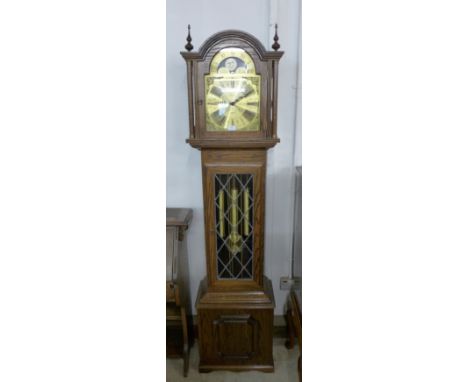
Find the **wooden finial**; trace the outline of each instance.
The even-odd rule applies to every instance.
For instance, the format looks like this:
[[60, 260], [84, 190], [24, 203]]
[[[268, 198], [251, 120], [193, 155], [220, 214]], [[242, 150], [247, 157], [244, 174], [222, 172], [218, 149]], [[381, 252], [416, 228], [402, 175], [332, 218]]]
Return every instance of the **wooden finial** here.
[[279, 38], [277, 32], [277, 24], [275, 24], [275, 28], [274, 45], [273, 43], [272, 48], [276, 51], [280, 48], [280, 44], [278, 42]]
[[185, 45], [185, 49], [190, 52], [193, 48], [193, 45], [191, 43], [192, 39], [190, 35], [190, 30], [191, 28], [189, 23], [188, 28], [188, 34], [186, 40], [187, 40], [187, 44]]

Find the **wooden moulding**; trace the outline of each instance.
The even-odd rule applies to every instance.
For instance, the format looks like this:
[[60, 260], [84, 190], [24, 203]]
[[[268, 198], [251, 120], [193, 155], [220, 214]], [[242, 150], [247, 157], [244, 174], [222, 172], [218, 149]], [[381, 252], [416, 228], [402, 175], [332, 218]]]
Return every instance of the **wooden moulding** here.
[[243, 309], [247, 307], [250, 309], [274, 309], [275, 303], [271, 280], [270, 281], [265, 275], [263, 278], [263, 289], [246, 291], [242, 290], [237, 290], [223, 291], [209, 291], [207, 278], [204, 278], [200, 283], [196, 304], [197, 309]]
[[193, 213], [192, 209], [176, 208], [166, 208], [166, 227], [171, 226], [179, 226], [183, 228], [183, 229], [187, 229], [192, 219]]
[[188, 139], [185, 141], [195, 148], [200, 149], [206, 148], [211, 149], [235, 148], [237, 149], [250, 148], [264, 148], [266, 149], [274, 147], [281, 140], [277, 138], [275, 139], [241, 140], [229, 140], [229, 141], [217, 139]]

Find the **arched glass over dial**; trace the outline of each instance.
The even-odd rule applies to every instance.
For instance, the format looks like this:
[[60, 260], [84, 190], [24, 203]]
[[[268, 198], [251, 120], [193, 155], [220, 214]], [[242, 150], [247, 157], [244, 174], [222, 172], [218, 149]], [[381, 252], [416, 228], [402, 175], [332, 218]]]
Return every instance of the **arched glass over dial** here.
[[209, 74], [205, 75], [205, 101], [206, 127], [208, 131], [224, 131], [228, 132], [241, 131], [260, 131], [260, 75], [256, 74], [254, 62], [247, 52], [239, 48], [224, 48], [217, 53], [211, 61]]

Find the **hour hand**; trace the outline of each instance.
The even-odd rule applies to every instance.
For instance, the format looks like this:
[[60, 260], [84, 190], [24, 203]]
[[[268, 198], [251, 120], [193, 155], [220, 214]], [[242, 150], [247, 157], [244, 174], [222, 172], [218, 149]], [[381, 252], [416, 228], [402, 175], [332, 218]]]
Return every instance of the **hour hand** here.
[[249, 91], [238, 98], [234, 101], [229, 103], [231, 104], [229, 105], [233, 106], [239, 101], [244, 98], [250, 95], [253, 91], [253, 89], [250, 89]]

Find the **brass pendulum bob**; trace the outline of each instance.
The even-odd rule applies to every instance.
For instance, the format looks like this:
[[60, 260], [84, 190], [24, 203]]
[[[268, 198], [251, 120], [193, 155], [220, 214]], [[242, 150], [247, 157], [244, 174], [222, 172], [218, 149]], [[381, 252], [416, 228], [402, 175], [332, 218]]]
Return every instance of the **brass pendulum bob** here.
[[241, 240], [241, 236], [238, 231], [239, 218], [238, 217], [238, 198], [239, 194], [237, 188], [232, 188], [230, 191], [231, 206], [230, 213], [230, 231], [228, 239], [228, 244], [229, 250], [232, 256], [236, 255], [241, 249], [240, 244]]

